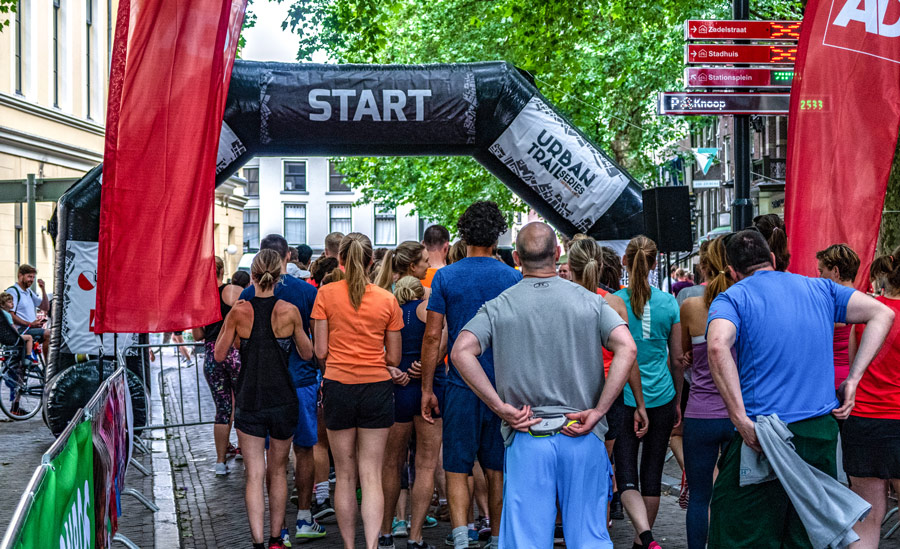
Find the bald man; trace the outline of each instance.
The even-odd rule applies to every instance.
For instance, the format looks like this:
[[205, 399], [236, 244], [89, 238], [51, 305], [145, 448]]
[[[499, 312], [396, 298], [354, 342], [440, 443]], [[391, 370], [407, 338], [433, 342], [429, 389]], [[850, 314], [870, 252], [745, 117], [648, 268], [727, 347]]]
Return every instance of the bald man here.
[[[569, 547], [613, 548], [606, 526], [606, 505], [610, 494], [612, 469], [605, 450], [606, 413], [622, 390], [636, 358], [636, 346], [625, 323], [602, 297], [558, 276], [555, 267], [559, 254], [555, 232], [545, 223], [530, 223], [517, 236], [514, 260], [521, 267], [524, 279], [484, 305], [461, 332], [452, 351], [452, 360], [464, 380], [482, 401], [503, 420], [502, 429], [505, 446], [505, 489], [499, 539], [499, 548], [552, 547], [557, 499], [562, 511], [565, 539]], [[495, 390], [477, 359], [487, 349], [493, 349], [496, 380]], [[608, 376], [604, 381], [601, 346], [615, 353]]]

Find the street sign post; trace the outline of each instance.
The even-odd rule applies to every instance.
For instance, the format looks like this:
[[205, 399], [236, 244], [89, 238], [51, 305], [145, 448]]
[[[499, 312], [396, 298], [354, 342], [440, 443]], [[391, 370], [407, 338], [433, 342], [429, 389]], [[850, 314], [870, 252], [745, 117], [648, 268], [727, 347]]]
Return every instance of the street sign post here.
[[790, 93], [705, 93], [661, 92], [658, 98], [658, 115], [787, 115], [789, 110]]
[[744, 40], [767, 41], [799, 41], [801, 22], [797, 21], [758, 21], [736, 20], [686, 20], [685, 25], [685, 40]]
[[796, 61], [797, 45], [742, 45], [720, 44], [687, 44], [685, 48], [685, 64], [713, 64], [792, 64]]
[[687, 88], [727, 88], [731, 89], [746, 88], [760, 89], [783, 88], [790, 88], [794, 73], [793, 69], [741, 68], [686, 67], [684, 73], [684, 81]]

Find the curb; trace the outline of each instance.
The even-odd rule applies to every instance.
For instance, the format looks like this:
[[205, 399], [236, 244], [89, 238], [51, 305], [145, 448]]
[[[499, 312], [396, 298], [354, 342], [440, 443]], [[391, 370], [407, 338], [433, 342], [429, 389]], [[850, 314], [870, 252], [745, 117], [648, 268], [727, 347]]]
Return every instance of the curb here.
[[[151, 433], [151, 445], [153, 476], [153, 498], [159, 509], [154, 515], [154, 549], [169, 549], [173, 547], [180, 547], [180, 535], [178, 527], [174, 493], [174, 485], [166, 437], [166, 429], [153, 429]], [[162, 375], [160, 367], [151, 367], [151, 394], [150, 403], [151, 411], [150, 418], [161, 419], [165, 417], [160, 391], [160, 382]]]

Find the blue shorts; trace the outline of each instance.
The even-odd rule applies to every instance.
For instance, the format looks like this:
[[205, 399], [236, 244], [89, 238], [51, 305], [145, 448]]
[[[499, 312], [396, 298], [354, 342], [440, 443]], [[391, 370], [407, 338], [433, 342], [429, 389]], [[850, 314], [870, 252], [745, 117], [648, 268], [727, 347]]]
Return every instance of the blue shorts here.
[[[414, 417], [421, 415], [421, 401], [422, 395], [421, 382], [417, 380], [411, 382], [405, 386], [394, 385], [394, 394], [395, 416], [394, 421], [397, 423], [407, 423], [412, 422]], [[445, 391], [444, 384], [433, 384], [433, 391], [438, 400], [438, 406], [441, 413], [435, 414], [431, 416], [436, 419], [441, 418], [444, 408], [444, 397]]]
[[295, 388], [299, 403], [299, 417], [294, 431], [293, 444], [298, 447], [309, 448], [315, 446], [318, 440], [317, 436], [318, 428], [317, 420], [318, 384], [314, 384], [299, 388]]
[[612, 496], [612, 470], [603, 441], [593, 434], [573, 438], [562, 434], [538, 438], [519, 431], [506, 451], [503, 503], [501, 518], [499, 549], [515, 549], [523, 547], [552, 547], [558, 500], [567, 547], [612, 549], [613, 545], [607, 531], [606, 504]]
[[504, 455], [504, 446], [500, 431], [501, 421], [468, 387], [462, 387], [451, 382], [446, 385], [445, 389], [443, 413], [443, 467], [445, 471], [454, 473], [471, 474], [476, 457], [483, 468], [499, 471], [503, 471]]

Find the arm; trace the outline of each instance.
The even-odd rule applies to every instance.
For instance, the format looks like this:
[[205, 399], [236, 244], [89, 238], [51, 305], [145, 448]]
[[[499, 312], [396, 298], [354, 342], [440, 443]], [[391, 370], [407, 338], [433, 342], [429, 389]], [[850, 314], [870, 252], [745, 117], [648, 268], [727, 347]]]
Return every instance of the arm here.
[[12, 317], [14, 324], [26, 327], [36, 327], [29, 322], [25, 321], [16, 315], [13, 309], [12, 311], [9, 311]]
[[222, 362], [225, 360], [237, 334], [237, 325], [242, 312], [242, 308], [234, 308], [229, 313], [224, 320], [223, 325], [216, 340], [214, 350], [214, 360], [217, 362]]
[[742, 397], [740, 382], [737, 366], [731, 353], [736, 337], [736, 327], [732, 322], [717, 317], [710, 322], [707, 333], [708, 356], [710, 371], [714, 381], [727, 407], [730, 419], [740, 433], [747, 445], [758, 452], [762, 452], [755, 433], [755, 423], [747, 416]]
[[205, 337], [205, 330], [203, 326], [197, 327], [191, 329], [192, 337], [195, 341], [202, 341]]
[[674, 427], [680, 426], [682, 420], [681, 399], [684, 377], [683, 357], [681, 327], [681, 323], [679, 322], [673, 325], [670, 333], [668, 345], [669, 349], [669, 365], [676, 391], [675, 403], [676, 405], [676, 414]]
[[502, 401], [490, 381], [478, 360], [482, 350], [478, 340], [471, 332], [463, 330], [455, 342], [451, 357], [454, 365], [464, 380], [482, 401], [495, 413], [510, 425], [513, 429], [524, 432], [531, 426], [540, 422], [539, 418], [532, 418], [531, 407], [526, 405], [519, 409]]
[[308, 361], [313, 358], [313, 346], [304, 328], [303, 321], [297, 308], [291, 305], [291, 319], [293, 323], [293, 332], [292, 336], [294, 340], [298, 353], [302, 359]]
[[312, 319], [313, 325], [313, 333], [315, 344], [315, 355], [320, 362], [324, 364], [328, 355], [328, 321], [325, 319]]
[[579, 423], [565, 427], [562, 432], [569, 436], [580, 436], [591, 432], [598, 422], [607, 412], [615, 400], [622, 391], [627, 380], [634, 370], [633, 366], [636, 364], [637, 349], [627, 325], [619, 325], [611, 332], [608, 339], [607, 346], [614, 354], [607, 379], [597, 404], [595, 408], [576, 413], [567, 414], [567, 418], [577, 420]]
[[41, 302], [37, 305], [39, 309], [45, 312], [49, 312], [49, 300], [47, 294], [45, 290], [45, 284], [42, 279], [38, 279], [37, 282], [42, 294]]
[[683, 325], [681, 332], [681, 340], [683, 355], [683, 368], [689, 368], [692, 362], [692, 341], [690, 328], [692, 321], [692, 307], [693, 303], [690, 300], [695, 298], [690, 298], [683, 302], [680, 311], [680, 315]]
[[400, 331], [386, 331], [384, 341], [386, 366], [393, 382], [398, 385], [405, 386], [409, 383], [410, 377], [408, 373], [403, 371], [398, 368], [402, 358], [402, 337]]
[[849, 364], [853, 364], [858, 349], [858, 345], [855, 325], [851, 325], [851, 329], [849, 333], [848, 348], [848, 360]]
[[874, 299], [857, 291], [852, 294], [847, 305], [846, 322], [856, 324], [865, 323], [866, 326], [851, 364], [848, 377], [839, 388], [839, 392], [843, 398], [842, 405], [832, 413], [839, 419], [846, 419], [850, 414], [855, 403], [855, 395], [858, 384], [870, 363], [878, 353], [894, 321], [894, 312], [888, 307]]
[[423, 393], [429, 393], [433, 394], [433, 380], [437, 364], [441, 357], [440, 348], [444, 330], [444, 315], [433, 311], [428, 311], [426, 318], [426, 326], [423, 340], [421, 356], [422, 370], [421, 374], [422, 380], [422, 389]]

